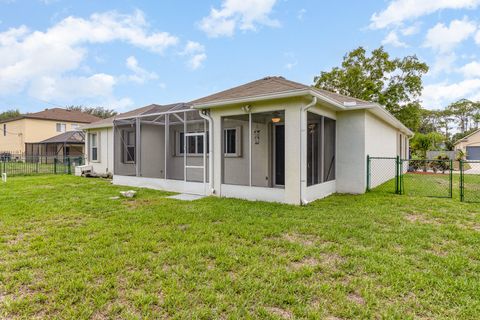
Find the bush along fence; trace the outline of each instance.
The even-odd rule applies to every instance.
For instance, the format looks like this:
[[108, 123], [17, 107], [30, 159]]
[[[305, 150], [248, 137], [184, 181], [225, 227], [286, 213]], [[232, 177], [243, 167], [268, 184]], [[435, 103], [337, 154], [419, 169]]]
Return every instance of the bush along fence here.
[[84, 164], [84, 156], [70, 157], [62, 157], [48, 156], [40, 157], [36, 156], [34, 157], [24, 157], [20, 159], [0, 158], [0, 173], [5, 173], [9, 176], [37, 175], [48, 174], [70, 174], [74, 173], [74, 167]]

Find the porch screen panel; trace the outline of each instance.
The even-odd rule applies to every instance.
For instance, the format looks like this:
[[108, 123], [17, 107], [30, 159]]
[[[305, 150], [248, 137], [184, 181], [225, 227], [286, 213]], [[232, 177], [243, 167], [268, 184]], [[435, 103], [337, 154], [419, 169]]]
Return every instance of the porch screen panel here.
[[306, 163], [307, 167], [307, 186], [310, 186], [330, 181], [335, 180], [335, 161], [336, 139], [336, 120], [309, 112], [307, 112], [307, 159]]
[[336, 139], [336, 121], [327, 117], [324, 117], [324, 173], [323, 177], [324, 177], [323, 181], [325, 182], [335, 180], [335, 161]]
[[252, 113], [251, 141], [252, 159], [251, 175], [252, 179], [252, 186], [261, 187], [284, 187], [285, 167], [285, 141], [284, 136], [285, 114], [283, 110], [278, 111], [257, 113]]
[[222, 117], [222, 157], [223, 161], [222, 170], [222, 183], [227, 184], [250, 186], [249, 176], [249, 115], [247, 114], [240, 115]]
[[[204, 167], [205, 169], [205, 178], [208, 182], [208, 145], [206, 128], [207, 130], [206, 120], [200, 117], [199, 112], [195, 111], [186, 113], [187, 125], [186, 136], [182, 135], [181, 144], [186, 143], [185, 147], [186, 151], [186, 162], [187, 168], [185, 169], [187, 181], [198, 182], [203, 182], [204, 176]], [[204, 151], [205, 153], [205, 160], [204, 157]]]
[[166, 173], [167, 179], [176, 180], [184, 180], [184, 148], [185, 150], [184, 141], [184, 136], [185, 126], [184, 121], [186, 120], [184, 111], [183, 112], [175, 113], [167, 115], [168, 131], [168, 153], [166, 157], [167, 164], [166, 167], [167, 172]]
[[322, 149], [322, 137], [323, 133], [322, 126], [322, 116], [309, 112], [307, 114], [307, 186], [318, 184], [322, 182], [322, 156], [323, 158]]

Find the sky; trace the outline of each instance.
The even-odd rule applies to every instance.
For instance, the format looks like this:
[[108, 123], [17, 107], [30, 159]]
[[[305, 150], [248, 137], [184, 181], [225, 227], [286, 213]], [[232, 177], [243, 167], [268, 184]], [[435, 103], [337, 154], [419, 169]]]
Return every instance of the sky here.
[[17, 108], [22, 112], [33, 112], [57, 106], [81, 105], [111, 108], [121, 112], [153, 103], [162, 104], [184, 102], [267, 76], [277, 75], [306, 84], [312, 84], [314, 76], [340, 64], [345, 53], [359, 46], [372, 50], [382, 45], [394, 57], [416, 55], [431, 67], [424, 79], [422, 106], [429, 109], [440, 109], [461, 98], [480, 100], [480, 0], [379, 0], [375, 1], [341, 0], [334, 1], [298, 0], [176, 0], [132, 1], [0, 0], [0, 111]]

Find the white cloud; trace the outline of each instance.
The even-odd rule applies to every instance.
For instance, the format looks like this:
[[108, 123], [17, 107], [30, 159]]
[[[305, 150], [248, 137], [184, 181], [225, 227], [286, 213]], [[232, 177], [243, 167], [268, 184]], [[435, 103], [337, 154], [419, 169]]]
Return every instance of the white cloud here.
[[400, 31], [403, 36], [410, 36], [416, 34], [420, 31], [420, 24], [418, 23], [415, 24], [404, 28], [403, 27]]
[[435, 60], [433, 66], [430, 71], [429, 74], [434, 76], [439, 74], [442, 73], [449, 73], [453, 71], [454, 71], [454, 63], [456, 62], [457, 58], [456, 54], [454, 53], [451, 53], [447, 54], [441, 54], [435, 57]]
[[374, 29], [379, 29], [395, 25], [399, 25], [408, 20], [418, 18], [422, 16], [430, 14], [443, 9], [474, 9], [480, 4], [480, 0], [392, 0], [389, 4], [387, 8], [379, 13], [374, 13], [371, 18], [371, 22], [370, 27]]
[[307, 11], [307, 10], [303, 8], [299, 10], [297, 14], [297, 19], [301, 21], [303, 20], [305, 15]]
[[206, 60], [207, 56], [205, 52], [205, 47], [201, 44], [197, 42], [192, 41], [188, 41], [183, 52], [180, 54], [183, 55], [189, 56], [188, 65], [192, 70], [196, 70], [202, 66], [204, 61]]
[[224, 0], [221, 6], [221, 9], [212, 8], [210, 12], [209, 16], [203, 18], [200, 23], [200, 29], [204, 31], [209, 37], [232, 36], [237, 28], [244, 31], [247, 30], [256, 30], [256, 25], [258, 24], [270, 26], [279, 26], [279, 21], [270, 18], [269, 16], [277, 0]]
[[477, 32], [475, 36], [475, 40], [476, 44], [480, 45], [480, 30], [478, 31]]
[[455, 20], [451, 21], [449, 26], [444, 25], [446, 24], [440, 23], [436, 24], [435, 26], [428, 30], [425, 40], [424, 45], [425, 47], [429, 47], [440, 52], [447, 52], [451, 51], [454, 47], [468, 38], [475, 32], [476, 28], [476, 24], [466, 19], [461, 20]]
[[382, 41], [382, 45], [391, 45], [395, 47], [407, 47], [407, 44], [399, 40], [397, 33], [394, 31], [392, 31], [387, 34], [387, 36]]
[[149, 80], [154, 80], [158, 79], [158, 78], [157, 74], [153, 72], [149, 72], [146, 70], [140, 67], [137, 60], [134, 56], [131, 56], [127, 58], [126, 63], [126, 67], [134, 73], [130, 75], [129, 74], [128, 79], [131, 81], [139, 83], [143, 83]]
[[480, 100], [480, 77], [475, 79], [468, 79], [455, 83], [449, 83], [443, 82], [434, 84], [426, 85], [423, 91], [422, 98], [424, 107], [430, 109], [435, 109], [447, 106], [449, 104], [462, 98], [465, 98], [475, 100]]
[[82, 76], [68, 77], [53, 77], [43, 76], [33, 83], [29, 90], [30, 94], [35, 97], [47, 101], [51, 100], [68, 101], [73, 101], [79, 98], [83, 98], [87, 99], [102, 96], [110, 96], [113, 92], [113, 88], [116, 83], [115, 77], [104, 73], [100, 73], [87, 77]]
[[285, 58], [289, 61], [283, 66], [287, 69], [290, 70], [297, 66], [298, 65], [298, 61], [294, 53], [290, 52], [288, 52], [284, 54]]
[[462, 73], [466, 78], [480, 78], [480, 62], [474, 61], [471, 62], [461, 67], [458, 71]]
[[[166, 32], [149, 32], [148, 25], [142, 12], [136, 11], [131, 15], [114, 12], [98, 13], [93, 14], [87, 19], [69, 16], [45, 31], [30, 31], [24, 26], [10, 29], [0, 34], [0, 95], [20, 93], [26, 90], [31, 94], [44, 99], [53, 99], [67, 103], [80, 96], [89, 97], [95, 96], [107, 98], [113, 100], [113, 88], [117, 82], [114, 76], [103, 73], [84, 76], [74, 76], [73, 72], [88, 71], [84, 64], [87, 56], [87, 44], [101, 44], [115, 41], [119, 41], [157, 53], [162, 53], [165, 49], [174, 46], [178, 43], [178, 38]], [[151, 77], [153, 75], [143, 72], [133, 60], [127, 66], [143, 76]]]

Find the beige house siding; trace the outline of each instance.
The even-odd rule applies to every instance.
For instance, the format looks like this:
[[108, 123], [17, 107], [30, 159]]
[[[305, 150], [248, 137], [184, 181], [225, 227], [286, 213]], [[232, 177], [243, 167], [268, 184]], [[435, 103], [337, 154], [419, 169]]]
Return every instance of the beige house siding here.
[[[0, 151], [8, 151], [16, 153], [20, 153], [24, 151], [25, 135], [25, 119], [17, 120], [0, 124]], [[6, 135], [4, 135], [4, 125], [6, 125]]]
[[[79, 123], [66, 121], [45, 120], [24, 118], [18, 120], [2, 123], [0, 125], [0, 151], [21, 152], [25, 151], [25, 143], [33, 143], [42, 141], [60, 134], [56, 129], [56, 123], [62, 123], [66, 124], [66, 131], [74, 130], [74, 126]], [[6, 136], [3, 135], [3, 126], [5, 123], [7, 132]]]
[[480, 146], [480, 130], [466, 138], [461, 140], [455, 144], [455, 150], [461, 150], [464, 152], [466, 152], [466, 147], [471, 146]]

